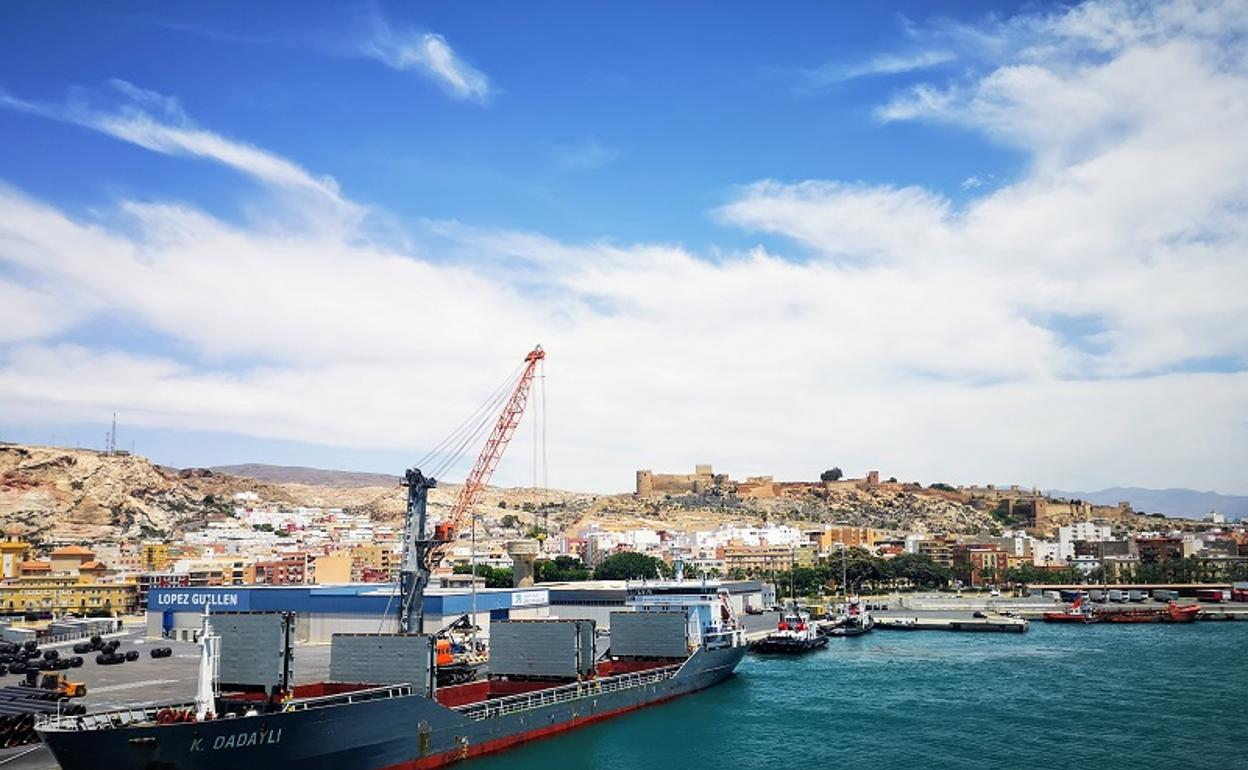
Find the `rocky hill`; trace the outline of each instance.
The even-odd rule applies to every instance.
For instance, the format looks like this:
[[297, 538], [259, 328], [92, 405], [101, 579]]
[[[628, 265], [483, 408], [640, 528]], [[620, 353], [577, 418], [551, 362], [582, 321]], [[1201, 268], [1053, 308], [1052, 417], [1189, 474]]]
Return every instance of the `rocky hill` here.
[[[229, 466], [248, 477], [207, 469], [175, 469], [156, 466], [145, 458], [123, 454], [109, 455], [91, 450], [0, 444], [0, 527], [20, 525], [30, 537], [71, 541], [165, 537], [201, 527], [212, 518], [232, 515], [236, 492], [255, 491], [266, 504], [314, 506], [366, 513], [378, 521], [400, 523], [405, 509], [405, 494], [396, 477], [268, 466]], [[776, 497], [756, 498], [721, 490], [702, 495], [665, 495], [640, 499], [630, 494], [604, 495], [537, 489], [485, 489], [478, 507], [487, 525], [514, 516], [513, 527], [543, 526], [554, 532], [594, 525], [608, 529], [648, 528], [685, 531], [713, 528], [724, 523], [787, 523], [799, 526], [840, 523], [901, 532], [998, 533], [1004, 525], [988, 511], [975, 508], [951, 492], [892, 484], [870, 486], [782, 485]], [[436, 518], [449, 511], [460, 488], [455, 484], [441, 484], [430, 493], [430, 514]], [[1120, 523], [1133, 528], [1156, 528], [1156, 518], [1135, 517]], [[1189, 523], [1169, 520], [1167, 526]]]
[[300, 501], [286, 489], [201, 469], [178, 470], [159, 467], [144, 458], [122, 454], [109, 455], [91, 450], [0, 444], [0, 526], [20, 525], [29, 537], [83, 540], [164, 536], [201, 525], [211, 516], [230, 513], [235, 492], [255, 490], [268, 500], [296, 504]]
[[684, 495], [637, 498], [631, 495], [600, 497], [580, 513], [578, 524], [596, 523], [600, 526], [614, 529], [638, 527], [681, 530], [710, 529], [724, 523], [783, 523], [800, 526], [841, 523], [894, 531], [968, 533], [1000, 530], [1002, 526], [987, 513], [937, 494], [883, 487], [868, 488], [835, 488], [828, 490], [813, 488], [788, 489], [776, 497], [760, 499], [730, 495]]

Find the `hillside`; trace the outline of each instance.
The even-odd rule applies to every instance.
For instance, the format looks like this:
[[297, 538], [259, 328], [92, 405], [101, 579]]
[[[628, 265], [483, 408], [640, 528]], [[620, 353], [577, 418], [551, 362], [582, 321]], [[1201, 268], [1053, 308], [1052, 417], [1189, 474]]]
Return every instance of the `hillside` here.
[[212, 472], [253, 479], [274, 484], [295, 484], [337, 487], [394, 487], [401, 479], [395, 475], [376, 473], [332, 470], [298, 466], [286, 466], [250, 463], [246, 464], [215, 466], [209, 468]]
[[[236, 492], [255, 491], [266, 504], [312, 506], [366, 513], [381, 522], [399, 523], [405, 511], [405, 494], [396, 477], [295, 467], [250, 465], [181, 470], [157, 466], [141, 456], [107, 455], [91, 450], [0, 444], [0, 526], [20, 525], [31, 537], [77, 541], [173, 536], [202, 526], [211, 518], [231, 515]], [[968, 533], [1001, 531], [1002, 525], [987, 512], [965, 504], [957, 494], [906, 486], [790, 485], [775, 497], [754, 499], [725, 492], [640, 498], [630, 494], [600, 495], [555, 490], [486, 488], [477, 509], [487, 524], [513, 514], [524, 526], [539, 524], [555, 532], [592, 526], [616, 530], [639, 528], [686, 531], [713, 528], [721, 524], [790, 523], [800, 527], [842, 523], [891, 531]], [[430, 514], [436, 518], [448, 512], [459, 491], [458, 485], [442, 484], [430, 492]], [[1156, 518], [1126, 522], [1133, 527], [1156, 527]], [[1114, 502], [1128, 495], [1108, 490]], [[1063, 493], [1089, 500], [1090, 494]]]
[[200, 525], [210, 516], [229, 513], [234, 493], [250, 489], [273, 501], [297, 504], [298, 499], [282, 488], [199, 469], [177, 470], [158, 467], [138, 456], [104, 454], [93, 450], [11, 445], [0, 445], [0, 526], [20, 525], [29, 536], [76, 540], [162, 536]]

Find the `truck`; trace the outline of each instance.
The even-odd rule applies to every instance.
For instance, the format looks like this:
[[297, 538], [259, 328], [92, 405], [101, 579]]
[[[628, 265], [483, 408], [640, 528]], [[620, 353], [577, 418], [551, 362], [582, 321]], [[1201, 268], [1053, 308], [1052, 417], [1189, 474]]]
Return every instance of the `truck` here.
[[1164, 589], [1156, 589], [1152, 591], [1152, 597], [1154, 601], [1163, 602], [1177, 601], [1179, 598], [1179, 594], [1177, 591]]
[[1225, 600], [1225, 593], [1223, 589], [1197, 589], [1196, 594], [1197, 599], [1204, 602], [1218, 603]]
[[1147, 591], [1133, 589], [1128, 591], [1128, 600], [1131, 602], [1143, 602], [1147, 596]]
[[1106, 601], [1106, 591], [1102, 589], [1091, 589], [1089, 592], [1089, 597], [1092, 602], [1102, 602]]
[[1107, 599], [1111, 602], [1121, 603], [1127, 600], [1127, 592], [1116, 589], [1112, 589], [1108, 591]]

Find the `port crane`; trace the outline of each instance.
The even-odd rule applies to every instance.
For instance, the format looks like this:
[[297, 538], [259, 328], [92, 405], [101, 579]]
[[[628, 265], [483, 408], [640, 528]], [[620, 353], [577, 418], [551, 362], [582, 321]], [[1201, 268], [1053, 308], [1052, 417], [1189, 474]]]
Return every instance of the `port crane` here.
[[436, 478], [427, 476], [417, 467], [407, 469], [402, 483], [407, 489], [407, 505], [405, 518], [403, 552], [400, 571], [399, 633], [420, 633], [423, 625], [423, 595], [434, 567], [456, 538], [471, 514], [473, 507], [488, 484], [520, 422], [528, 402], [537, 368], [547, 355], [539, 344], [526, 355], [519, 374], [478, 457], [459, 492], [447, 518], [435, 526], [432, 538], [427, 536], [427, 492], [438, 484]]

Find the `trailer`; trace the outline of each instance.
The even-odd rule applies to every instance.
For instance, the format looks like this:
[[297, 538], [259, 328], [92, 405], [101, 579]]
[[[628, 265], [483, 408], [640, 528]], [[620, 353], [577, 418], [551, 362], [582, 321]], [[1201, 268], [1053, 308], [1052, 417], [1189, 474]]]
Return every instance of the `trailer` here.
[[1112, 589], [1108, 591], [1107, 599], [1111, 602], [1120, 603], [1127, 600], [1127, 593], [1128, 592], [1116, 589]]
[[1165, 589], [1156, 589], [1152, 591], [1152, 599], [1159, 602], [1164, 602], [1177, 601], [1179, 598], [1179, 594], [1177, 591]]
[[1146, 591], [1133, 589], [1128, 591], [1128, 601], [1133, 602], [1143, 602], [1147, 596]]
[[1226, 592], [1222, 589], [1196, 589], [1196, 599], [1204, 602], [1217, 603], [1224, 601]]

